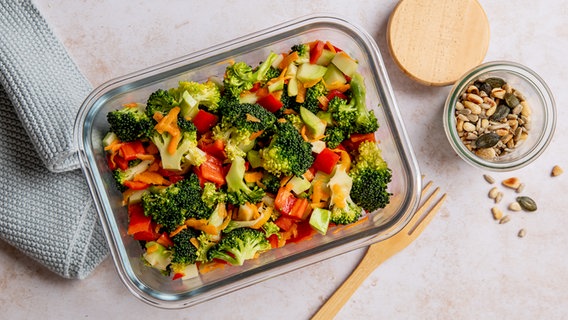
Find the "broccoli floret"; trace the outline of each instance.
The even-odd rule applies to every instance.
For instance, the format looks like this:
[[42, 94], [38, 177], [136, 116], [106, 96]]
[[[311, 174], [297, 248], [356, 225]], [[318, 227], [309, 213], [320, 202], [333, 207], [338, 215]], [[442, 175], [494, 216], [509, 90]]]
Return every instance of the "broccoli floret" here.
[[236, 157], [244, 157], [249, 150], [254, 146], [254, 140], [249, 139], [252, 135], [265, 130], [270, 131], [277, 119], [274, 115], [259, 105], [246, 103], [230, 103], [220, 107], [222, 115], [219, 123], [212, 129], [214, 140], [223, 140], [227, 157], [231, 161]]
[[280, 74], [281, 72], [282, 71], [277, 68], [270, 66], [270, 67], [266, 73], [265, 77], [265, 81], [268, 81], [274, 78], [277, 78]]
[[217, 188], [215, 184], [210, 182], [205, 182], [203, 187], [202, 198], [203, 202], [209, 207], [211, 208], [215, 207], [218, 203], [222, 203], [226, 201], [226, 193], [223, 192], [218, 189]]
[[327, 147], [333, 149], [338, 147], [347, 137], [345, 132], [342, 128], [336, 127], [332, 127], [328, 126], [327, 128], [326, 126], [325, 136], [322, 140], [326, 142]]
[[244, 180], [244, 176], [246, 169], [244, 157], [235, 157], [231, 164], [231, 166], [226, 176], [227, 188], [227, 199], [229, 203], [236, 205], [241, 205], [247, 202], [254, 203], [260, 202], [265, 195], [265, 191], [257, 186], [249, 187]]
[[361, 143], [358, 149], [358, 153], [354, 160], [354, 164], [349, 173], [353, 180], [353, 185], [350, 194], [354, 202], [365, 210], [370, 212], [380, 208], [384, 208], [389, 202], [392, 194], [387, 191], [387, 187], [391, 180], [392, 176], [392, 172], [383, 158], [377, 143], [369, 141], [366, 141]]
[[158, 112], [165, 116], [172, 108], [178, 105], [178, 103], [175, 98], [167, 90], [158, 89], [150, 95], [147, 101], [146, 106], [146, 113], [149, 118], [153, 119], [155, 113]]
[[144, 214], [163, 227], [165, 231], [170, 232], [174, 230], [185, 222], [187, 218], [205, 219], [209, 219], [213, 210], [204, 203], [202, 199], [202, 190], [200, 186], [198, 177], [194, 174], [190, 174], [187, 178], [165, 188], [155, 190], [142, 196], [142, 205], [144, 209]]
[[201, 233], [191, 228], [186, 228], [178, 233], [174, 236], [172, 238], [174, 245], [172, 249], [173, 252], [172, 257], [172, 269], [182, 269], [184, 266], [192, 264], [197, 261], [198, 253], [198, 249], [191, 243], [191, 239], [193, 238], [197, 239]]
[[268, 192], [276, 195], [280, 187], [280, 178], [279, 178], [275, 175], [269, 172], [265, 172], [260, 182], [264, 185], [264, 189]]
[[254, 258], [257, 253], [271, 249], [271, 246], [269, 242], [265, 237], [264, 232], [257, 230], [246, 228], [238, 228], [224, 235], [220, 242], [214, 246], [210, 248], [207, 255], [210, 260], [215, 258], [223, 260], [233, 265], [243, 265], [245, 260]]
[[258, 67], [254, 69], [246, 63], [241, 61], [228, 66], [227, 66], [223, 82], [224, 84], [225, 95], [228, 95], [238, 99], [242, 91], [251, 89], [255, 82], [265, 82], [267, 79], [267, 74], [273, 74], [269, 72], [272, 64], [278, 56], [275, 52], [271, 52], [265, 61], [261, 63]]
[[331, 214], [330, 221], [337, 224], [348, 224], [356, 222], [362, 216], [362, 210], [352, 199], [350, 195], [353, 181], [351, 177], [348, 175], [344, 166], [341, 164], [335, 167], [329, 182], [328, 185], [331, 191], [330, 198], [330, 208]]
[[132, 141], [144, 138], [148, 135], [148, 133], [152, 126], [152, 121], [146, 114], [143, 105], [138, 104], [134, 107], [129, 105], [118, 110], [112, 111], [107, 114], [107, 120], [110, 126], [110, 131], [115, 133], [121, 141]]
[[298, 52], [299, 58], [297, 61], [298, 64], [305, 63], [309, 62], [310, 58], [310, 48], [308, 44], [297, 44], [291, 47], [291, 52]]
[[[322, 80], [316, 84], [306, 89], [306, 92], [304, 102], [300, 105], [307, 109], [311, 112], [315, 114], [320, 110], [319, 106], [320, 102], [319, 98], [326, 95], [326, 88]], [[295, 111], [299, 112], [299, 108]]]
[[[206, 159], [206, 153], [197, 147], [197, 130], [195, 126], [192, 122], [178, 116], [176, 123], [178, 127], [173, 130], [179, 130], [181, 133], [181, 138], [172, 154], [169, 149], [173, 136], [167, 131], [160, 132], [154, 128], [149, 135], [150, 140], [155, 144], [159, 151], [163, 168], [169, 170], [182, 170], [182, 165], [189, 165], [200, 166]], [[180, 110], [178, 108], [170, 111]]]
[[113, 177], [117, 187], [119, 191], [123, 192], [128, 188], [124, 185], [126, 181], [132, 180], [136, 175], [143, 172], [147, 170], [150, 165], [152, 161], [150, 160], [146, 160], [142, 161], [133, 162], [133, 161], [129, 163], [130, 166], [125, 170], [118, 168], [113, 171]]
[[354, 73], [350, 82], [350, 88], [352, 93], [351, 100], [349, 104], [354, 106], [357, 110], [357, 117], [355, 121], [355, 128], [354, 132], [361, 133], [371, 133], [377, 131], [379, 125], [376, 117], [373, 111], [368, 111], [366, 104], [366, 90], [363, 77], [358, 73]]
[[190, 81], [180, 81], [178, 87], [170, 89], [169, 92], [178, 102], [181, 108], [180, 115], [185, 118], [190, 117], [194, 117], [198, 110], [198, 106], [204, 106], [209, 112], [216, 113], [218, 108], [219, 102], [221, 98], [220, 90], [214, 82], [208, 81], [201, 83]]
[[264, 233], [265, 233], [265, 237], [268, 238], [272, 235], [275, 234], [280, 238], [281, 236], [279, 232], [280, 232], [280, 228], [272, 221], [267, 221], [261, 228]]
[[312, 146], [309, 142], [304, 141], [297, 129], [289, 122], [276, 122], [277, 132], [273, 135], [269, 145], [259, 151], [264, 169], [276, 175], [289, 175], [293, 174], [297, 176], [304, 174], [312, 164], [314, 160], [311, 150]]
[[208, 257], [208, 252], [213, 246], [217, 244], [217, 241], [214, 241], [211, 235], [210, 235], [203, 232], [197, 238], [197, 240], [199, 244], [196, 255], [197, 255], [196, 261], [203, 262], [208, 262], [210, 261]]
[[299, 108], [300, 108], [300, 104], [296, 102], [296, 97], [294, 96], [290, 96], [287, 94], [288, 90], [288, 84], [285, 84], [283, 88], [283, 94], [282, 94], [280, 99], [283, 104], [283, 107], [281, 108], [275, 113], [278, 118], [282, 117], [281, 113], [283, 110], [290, 109], [294, 110], [298, 112]]
[[336, 96], [329, 101], [328, 106], [328, 112], [330, 112], [332, 116], [333, 121], [333, 125], [340, 128], [346, 132], [350, 133], [354, 126], [357, 119], [358, 114], [358, 110], [355, 106], [351, 104], [347, 104], [347, 101]]

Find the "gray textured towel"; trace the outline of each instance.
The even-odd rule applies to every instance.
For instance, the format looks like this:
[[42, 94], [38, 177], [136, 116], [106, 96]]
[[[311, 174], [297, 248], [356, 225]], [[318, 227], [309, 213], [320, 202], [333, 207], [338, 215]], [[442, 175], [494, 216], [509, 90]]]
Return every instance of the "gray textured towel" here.
[[0, 1], [0, 237], [58, 274], [70, 278], [84, 278], [106, 257], [108, 250], [85, 179], [78, 169], [78, 160], [73, 143], [73, 126], [77, 112], [83, 100], [90, 93], [91, 86], [70, 58], [62, 45], [54, 36], [44, 20], [30, 1]]

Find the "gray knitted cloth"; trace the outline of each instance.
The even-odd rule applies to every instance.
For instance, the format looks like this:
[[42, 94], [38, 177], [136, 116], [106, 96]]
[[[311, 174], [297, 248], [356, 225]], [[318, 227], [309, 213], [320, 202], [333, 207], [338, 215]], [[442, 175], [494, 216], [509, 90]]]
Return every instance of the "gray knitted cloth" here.
[[90, 92], [91, 86], [70, 58], [62, 45], [55, 37], [30, 0], [18, 1], [0, 0], [0, 237], [61, 276], [72, 278], [84, 278], [106, 257], [108, 250], [85, 179], [78, 169], [78, 160], [73, 142], [73, 128], [76, 115], [83, 100]]

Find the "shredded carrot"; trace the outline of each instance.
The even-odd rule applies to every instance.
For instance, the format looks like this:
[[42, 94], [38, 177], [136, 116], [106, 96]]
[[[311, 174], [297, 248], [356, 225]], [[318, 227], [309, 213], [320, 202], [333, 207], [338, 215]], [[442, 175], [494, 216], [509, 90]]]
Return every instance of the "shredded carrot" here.
[[307, 82], [303, 82], [301, 87], [300, 85], [299, 87], [309, 88], [312, 87], [321, 81], [321, 78], [320, 78]]
[[250, 183], [256, 183], [256, 182], [261, 180], [263, 176], [263, 173], [259, 171], [260, 172], [246, 172], [244, 176], [244, 178], [245, 182]]
[[331, 150], [336, 153], [340, 153], [341, 158], [340, 159], [340, 165], [346, 170], [344, 171], [349, 171], [349, 170], [351, 166], [351, 158], [350, 156], [345, 150], [336, 148], [336, 149]]
[[345, 206], [345, 201], [346, 195], [343, 190], [343, 189], [340, 185], [336, 184], [335, 184], [331, 186], [331, 188], [333, 193], [333, 197], [332, 202], [339, 208], [344, 208]]
[[160, 170], [161, 166], [159, 161], [155, 161], [148, 167], [147, 171], [152, 172], [156, 172]]
[[147, 248], [146, 251], [148, 254], [152, 253], [158, 250], [159, 246], [157, 243]]
[[249, 138], [250, 141], [254, 140], [260, 136], [264, 131], [265, 130], [260, 130], [252, 134], [251, 135]]
[[298, 88], [298, 92], [296, 96], [296, 102], [301, 103], [302, 103], [305, 101], [306, 89], [307, 88], [302, 85], [299, 85]]
[[336, 49], [335, 48], [331, 43], [332, 42], [326, 41], [325, 46], [327, 49], [334, 53], [336, 53]]
[[123, 107], [128, 108], [134, 108], [138, 106], [138, 104], [134, 102], [133, 103], [129, 103], [123, 104]]
[[144, 160], [151, 160], [151, 161], [155, 160], [155, 159], [154, 155], [149, 154], [145, 154], [137, 153], [136, 156], [137, 159]]
[[345, 230], [356, 226], [359, 225], [368, 220], [368, 216], [365, 216], [359, 220], [358, 221], [345, 226], [344, 228]]
[[192, 237], [191, 239], [190, 237], [190, 242], [195, 248], [199, 249], [200, 245], [199, 246], [199, 242], [196, 238]]
[[168, 146], [168, 152], [171, 154], [175, 153], [178, 144], [181, 139], [181, 133], [179, 128], [177, 122], [178, 115], [180, 111], [180, 107], [173, 107], [168, 113], [165, 117], [164, 117], [156, 124], [155, 129], [161, 134], [165, 132], [169, 133], [172, 137], [172, 138]]
[[284, 109], [283, 112], [282, 110], [283, 114], [287, 115], [292, 114], [297, 114], [297, 112], [295, 110], [287, 108], [288, 109]]
[[290, 64], [291, 63], [295, 61], [299, 58], [299, 55], [297, 51], [295, 51], [284, 57], [284, 58], [280, 63], [278, 66], [279, 69], [284, 69], [284, 68], [289, 66]]
[[306, 127], [307, 126], [303, 125], [300, 131], [302, 137], [306, 142], [310, 142], [311, 140], [307, 137], [306, 132]]
[[321, 109], [325, 111], [327, 111], [329, 102], [329, 100], [325, 95], [324, 97], [323, 95], [318, 97], [318, 100], [321, 105]]
[[183, 224], [183, 225], [178, 226], [175, 230], [170, 233], [169, 236], [172, 237], [176, 235], [183, 230], [187, 228], [187, 225]]
[[115, 153], [122, 147], [123, 143], [122, 143], [118, 140], [114, 140], [113, 142], [104, 148], [105, 151], [109, 151], [113, 153]]
[[330, 84], [325, 83], [325, 86], [328, 91], [335, 90], [342, 92], [344, 92], [350, 89], [350, 84], [348, 83], [343, 83], [339, 81], [335, 81]]
[[291, 78], [290, 76], [286, 76], [286, 71], [287, 73], [288, 66], [287, 66], [283, 68], [278, 77], [273, 78], [268, 81], [265, 86], [269, 86], [282, 80], [285, 80]]
[[311, 182], [314, 178], [314, 175], [312, 171], [310, 170], [306, 170], [306, 171], [303, 175], [303, 177], [307, 180]]
[[214, 262], [210, 262], [202, 264], [201, 263], [199, 270], [200, 274], [205, 274], [209, 272], [213, 271], [217, 269], [221, 269], [225, 267], [227, 264], [222, 262], [212, 261]]
[[280, 90], [272, 92], [272, 94], [277, 100], [281, 101], [282, 96], [283, 92], [283, 90]]
[[214, 226], [212, 225], [208, 225], [207, 220], [205, 219], [199, 219], [191, 218], [186, 220], [184, 224], [186, 227], [190, 227], [199, 230], [203, 231], [208, 234], [215, 235], [219, 234], [218, 233], [218, 229]]
[[138, 181], [154, 185], [168, 185], [171, 183], [166, 179], [160, 174], [156, 172], [152, 171], [144, 171], [134, 176], [133, 181]]
[[272, 209], [271, 207], [267, 207], [264, 211], [261, 216], [262, 218], [257, 221], [257, 222], [250, 227], [253, 229], [258, 229], [267, 222], [270, 218], [272, 214]]

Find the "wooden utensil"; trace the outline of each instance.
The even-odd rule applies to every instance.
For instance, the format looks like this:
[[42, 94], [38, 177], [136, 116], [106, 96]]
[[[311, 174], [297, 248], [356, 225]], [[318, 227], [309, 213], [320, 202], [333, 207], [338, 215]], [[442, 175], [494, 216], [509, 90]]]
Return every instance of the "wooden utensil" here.
[[[446, 194], [443, 194], [435, 203], [431, 208], [430, 206], [436, 198], [439, 192], [439, 188], [436, 188], [422, 204], [406, 226], [396, 234], [389, 238], [371, 245], [357, 267], [347, 279], [316, 313], [311, 320], [326, 319], [332, 319], [340, 311], [343, 306], [357, 289], [372, 272], [382, 263], [406, 247], [415, 240], [429, 223], [442, 205], [446, 198]], [[428, 190], [432, 185], [431, 181], [424, 186], [421, 196], [423, 200]]]

